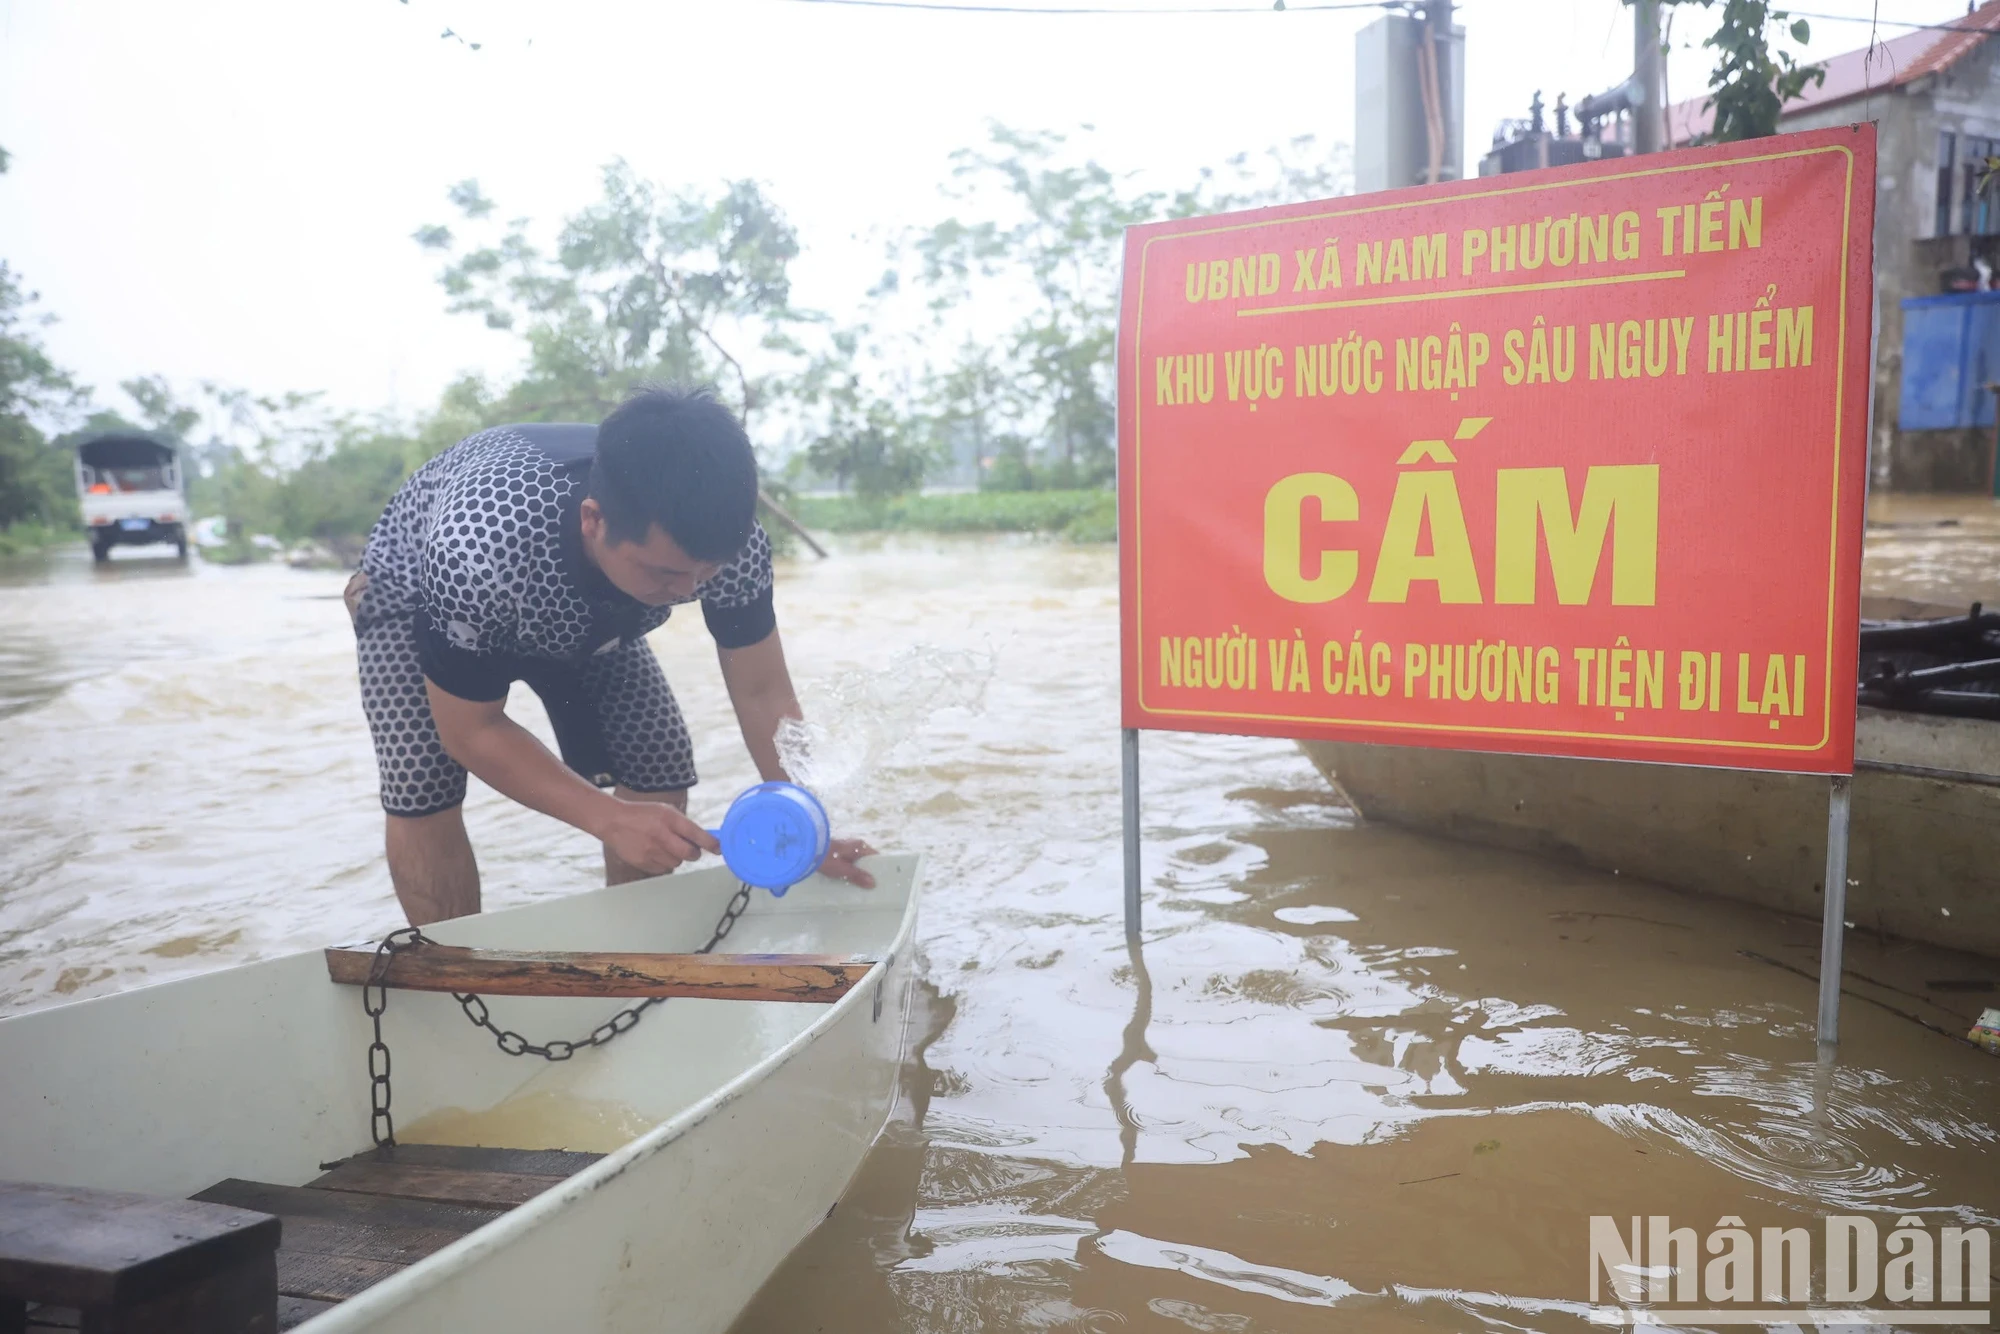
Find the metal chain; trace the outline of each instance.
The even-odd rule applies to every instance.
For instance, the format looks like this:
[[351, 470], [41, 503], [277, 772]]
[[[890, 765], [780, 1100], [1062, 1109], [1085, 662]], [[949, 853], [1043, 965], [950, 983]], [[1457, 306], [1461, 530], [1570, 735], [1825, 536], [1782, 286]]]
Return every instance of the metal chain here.
[[[646, 1010], [664, 1002], [664, 997], [647, 998], [613, 1016], [595, 1029], [586, 1037], [573, 1042], [558, 1040], [543, 1044], [531, 1043], [516, 1031], [502, 1029], [493, 1022], [483, 1000], [476, 994], [454, 993], [470, 1022], [494, 1035], [498, 1049], [511, 1056], [534, 1055], [553, 1062], [570, 1059], [578, 1049], [603, 1045], [636, 1025]], [[710, 953], [728, 934], [747, 907], [752, 892], [748, 885], [739, 885], [739, 890], [732, 896], [707, 943], [693, 953]]]
[[[426, 940], [417, 928], [409, 927], [390, 932], [380, 942], [367, 979], [362, 988], [362, 1007], [372, 1023], [373, 1037], [367, 1052], [367, 1061], [371, 1084], [371, 1135], [376, 1146], [394, 1145], [394, 1128], [391, 1110], [391, 1056], [382, 1034], [382, 1017], [386, 1010], [389, 992], [383, 982], [391, 956]], [[371, 1002], [371, 990], [377, 997]]]
[[[387, 987], [383, 982], [391, 955], [422, 944], [435, 943], [414, 926], [393, 931], [381, 940], [362, 994], [363, 1007], [373, 1024], [373, 1039], [368, 1049], [368, 1065], [371, 1082], [371, 1133], [376, 1146], [394, 1146], [394, 1128], [391, 1114], [390, 1053], [382, 1038], [381, 1017], [387, 1006]], [[635, 1027], [648, 1009], [664, 1002], [665, 997], [649, 997], [619, 1012], [576, 1041], [555, 1040], [542, 1045], [530, 1042], [518, 1032], [495, 1025], [483, 999], [475, 993], [452, 993], [471, 1023], [494, 1035], [498, 1049], [511, 1056], [533, 1055], [553, 1062], [568, 1060], [580, 1049], [601, 1046]], [[739, 884], [706, 943], [693, 953], [708, 954], [727, 937], [748, 906], [752, 893], [750, 885]], [[371, 1004], [370, 989], [378, 996]]]

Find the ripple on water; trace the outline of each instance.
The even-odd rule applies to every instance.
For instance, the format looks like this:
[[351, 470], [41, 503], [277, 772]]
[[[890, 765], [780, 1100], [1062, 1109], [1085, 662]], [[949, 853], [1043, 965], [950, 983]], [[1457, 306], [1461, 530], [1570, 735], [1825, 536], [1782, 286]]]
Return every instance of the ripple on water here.
[[1988, 1216], [1955, 1195], [1941, 1196], [1934, 1173], [1900, 1162], [1898, 1152], [1957, 1146], [1969, 1150], [1995, 1145], [1996, 1129], [1960, 1092], [1941, 1092], [1927, 1080], [1897, 1081], [1875, 1071], [1841, 1066], [1829, 1072], [1810, 1062], [1778, 1066], [1739, 1057], [1701, 1069], [1696, 1089], [1703, 1105], [1686, 1110], [1643, 1104], [1598, 1106], [1592, 1115], [1629, 1135], [1667, 1139], [1757, 1185], [1825, 1210], [1946, 1207], [1968, 1218]]
[[1744, 1121], [1694, 1118], [1683, 1112], [1650, 1104], [1596, 1106], [1590, 1111], [1599, 1121], [1634, 1137], [1667, 1139], [1746, 1181], [1800, 1201], [1832, 1209], [1887, 1208], [1916, 1203], [1931, 1193], [1930, 1183], [1871, 1160], [1855, 1142], [1836, 1127], [1763, 1119]]

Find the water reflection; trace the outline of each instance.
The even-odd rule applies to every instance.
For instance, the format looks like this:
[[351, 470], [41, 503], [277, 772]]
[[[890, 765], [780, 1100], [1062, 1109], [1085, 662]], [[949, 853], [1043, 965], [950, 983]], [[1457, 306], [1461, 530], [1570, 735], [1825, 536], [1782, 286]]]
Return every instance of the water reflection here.
[[1124, 978], [1133, 988], [1132, 1016], [1123, 1031], [1121, 1049], [1106, 1073], [1105, 1094], [1119, 1125], [1120, 1165], [1128, 1168], [1135, 1162], [1139, 1125], [1126, 1094], [1125, 1083], [1127, 1073], [1141, 1061], [1157, 1065], [1158, 1055], [1147, 1042], [1147, 1030], [1152, 1014], [1152, 978], [1146, 964], [1142, 939], [1128, 939], [1127, 946], [1129, 964]]

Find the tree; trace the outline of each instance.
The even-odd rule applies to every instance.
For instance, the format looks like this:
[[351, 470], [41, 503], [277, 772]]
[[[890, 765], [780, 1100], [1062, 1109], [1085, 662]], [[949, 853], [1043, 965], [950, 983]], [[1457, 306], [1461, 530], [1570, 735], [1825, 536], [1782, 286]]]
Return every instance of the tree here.
[[269, 534], [292, 540], [353, 538], [367, 531], [401, 481], [435, 451], [428, 439], [384, 418], [331, 409], [317, 392], [266, 396], [202, 381], [187, 400], [162, 376], [124, 380], [119, 387], [134, 404], [136, 421], [105, 409], [91, 413], [82, 430], [140, 429], [179, 443], [188, 461], [189, 502], [196, 515], [222, 515], [232, 535]]
[[356, 537], [368, 531], [398, 486], [435, 451], [425, 439], [381, 415], [360, 414], [328, 408], [319, 393], [290, 393], [268, 398], [204, 383], [203, 393], [227, 423], [232, 439], [212, 438], [199, 454], [215, 463], [203, 483], [196, 509], [219, 511], [234, 534], [267, 533], [291, 540]]
[[202, 422], [201, 410], [180, 400], [164, 376], [154, 375], [123, 380], [119, 387], [138, 410], [142, 428], [167, 437], [184, 445], [191, 443], [194, 431]]
[[[1719, 27], [1703, 44], [1717, 52], [1717, 63], [1708, 82], [1712, 92], [1703, 105], [1714, 112], [1707, 142], [1729, 142], [1776, 135], [1784, 105], [1800, 96], [1809, 83], [1817, 87], [1825, 81], [1824, 66], [1799, 64], [1789, 52], [1772, 50], [1768, 34], [1769, 26], [1792, 17], [1785, 11], [1771, 8], [1767, 0], [1723, 0]], [[1810, 25], [1803, 19], [1793, 19], [1788, 32], [1801, 46], [1810, 40]], [[1670, 4], [1696, 3], [1712, 9], [1717, 0], [1663, 0]]]
[[[939, 324], [956, 315], [976, 323], [984, 311], [1014, 306], [1016, 317], [1003, 334], [976, 329], [963, 338], [955, 365], [927, 375], [930, 411], [938, 420], [970, 428], [981, 441], [980, 457], [1006, 461], [989, 479], [1020, 485], [1093, 486], [1109, 481], [1115, 466], [1114, 351], [1124, 229], [1160, 216], [1182, 216], [1341, 193], [1351, 184], [1343, 149], [1322, 150], [1311, 135], [1296, 138], [1258, 157], [1238, 153], [1179, 192], [1151, 190], [1087, 157], [1077, 161], [1066, 133], [1018, 130], [994, 123], [986, 145], [952, 153], [952, 195], [976, 212], [971, 220], [954, 215], [892, 247], [892, 262], [912, 251], [932, 319]], [[877, 289], [885, 297], [903, 288], [901, 269], [894, 269]]]
[[[772, 396], [773, 376], [752, 368], [750, 349], [795, 355], [787, 327], [806, 317], [791, 307], [789, 266], [800, 250], [791, 223], [752, 180], [731, 181], [713, 196], [686, 191], [671, 194], [639, 177], [621, 159], [602, 169], [603, 198], [563, 222], [552, 254], [529, 240], [530, 219], [514, 219], [495, 242], [462, 252], [449, 226], [426, 226], [413, 234], [421, 246], [454, 255], [439, 277], [453, 312], [478, 314], [490, 328], [515, 331], [528, 345], [525, 378], [491, 404], [506, 419], [596, 419], [611, 409], [632, 386], [650, 380], [717, 384], [732, 392], [747, 424]], [[496, 207], [469, 179], [447, 194], [467, 224], [484, 224]]]
[[1261, 153], [1238, 152], [1226, 158], [1220, 168], [1202, 168], [1194, 185], [1168, 195], [1163, 215], [1178, 217], [1335, 197], [1353, 192], [1352, 153], [1346, 144], [1322, 144], [1314, 134], [1302, 134], [1268, 148]]
[[920, 425], [882, 399], [871, 400], [808, 445], [804, 456], [808, 466], [867, 501], [878, 501], [919, 489], [930, 462], [930, 453], [913, 428]]
[[914, 247], [936, 310], [970, 298], [974, 277], [992, 278], [1004, 271], [1024, 276], [1032, 286], [1033, 302], [1001, 342], [1018, 398], [1017, 409], [1047, 448], [1065, 484], [1092, 484], [1108, 478], [1115, 463], [1115, 416], [1110, 355], [1115, 333], [1119, 249], [1125, 228], [1156, 214], [1160, 201], [1154, 193], [1122, 191], [1120, 179], [1094, 159], [1072, 164], [1061, 160], [1066, 135], [1049, 131], [1022, 132], [995, 123], [988, 147], [957, 150], [951, 157], [959, 197], [972, 202], [997, 186], [1003, 197], [999, 215], [969, 223], [950, 217], [917, 238]]
[[84, 395], [68, 374], [54, 364], [41, 343], [37, 330], [52, 321], [52, 317], [31, 313], [38, 296], [24, 289], [16, 273], [0, 260], [0, 528], [22, 522], [71, 527], [77, 522], [74, 475], [67, 451], [53, 446], [34, 421], [76, 410]]
[[[78, 522], [72, 467], [66, 451], [52, 447], [34, 419], [72, 411], [82, 400], [82, 390], [47, 355], [37, 331], [53, 321], [53, 316], [32, 313], [38, 295], [23, 288], [19, 276], [0, 259], [0, 530], [19, 522], [69, 526]], [[11, 161], [6, 149], [0, 147], [0, 174], [5, 174]]]
[[[974, 476], [983, 488], [1010, 490], [1032, 489], [1033, 473], [1027, 466], [1027, 442], [1011, 425], [1022, 414], [1012, 380], [990, 346], [968, 338], [962, 345], [956, 360], [946, 368], [926, 367], [924, 400], [929, 408], [940, 460], [954, 463], [962, 452], [967, 453]], [[1003, 459], [1020, 466], [1001, 467]]]
[[832, 353], [815, 359], [800, 390], [804, 399], [822, 407], [824, 426], [810, 441], [797, 462], [870, 502], [919, 489], [935, 455], [929, 443], [931, 423], [921, 415], [899, 410], [887, 400], [868, 393], [854, 364], [860, 333], [852, 330], [835, 333]]
[[288, 474], [276, 501], [271, 530], [290, 538], [332, 539], [366, 534], [411, 470], [410, 439], [384, 423], [344, 415], [331, 423], [325, 435], [312, 443], [305, 459]]

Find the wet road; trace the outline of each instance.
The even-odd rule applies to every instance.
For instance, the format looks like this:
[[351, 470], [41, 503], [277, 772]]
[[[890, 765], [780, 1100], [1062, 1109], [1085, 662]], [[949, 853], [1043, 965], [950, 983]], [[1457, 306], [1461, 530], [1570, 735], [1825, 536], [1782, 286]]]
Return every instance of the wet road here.
[[[2000, 1219], [2000, 1063], [1876, 1004], [1850, 1004], [1841, 1067], [1825, 1076], [1812, 1064], [1813, 985], [1761, 958], [1811, 966], [1816, 926], [1542, 862], [1358, 825], [1293, 746], [1265, 740], [1148, 735], [1144, 748], [1149, 896], [1145, 950], [1128, 956], [1120, 927], [1115, 560], [1111, 552], [1005, 540], [859, 544], [781, 575], [780, 620], [809, 704], [842, 735], [860, 725], [839, 682], [871, 681], [918, 644], [995, 656], [981, 711], [915, 711], [906, 742], [833, 802], [841, 826], [926, 855], [924, 1032], [898, 1119], [835, 1214], [786, 1264], [740, 1323], [743, 1331], [1583, 1329], [1589, 1215], [1665, 1214], [1705, 1232], [1725, 1216], [1786, 1227], [1844, 1207], [1966, 1223]], [[20, 1009], [381, 930], [394, 922], [337, 574], [116, 563], [104, 572], [68, 553], [0, 576], [0, 1007]], [[568, 892], [594, 881], [594, 845], [475, 786], [469, 812], [492, 907]], [[1870, 592], [1928, 602], [1986, 596], [1993, 548], [1917, 511], [1871, 536]], [[700, 815], [751, 778], [699, 618], [677, 617], [655, 641], [697, 732]], [[1859, 943], [1850, 964], [1877, 977], [1994, 978], [1994, 966], [1933, 951]]]

